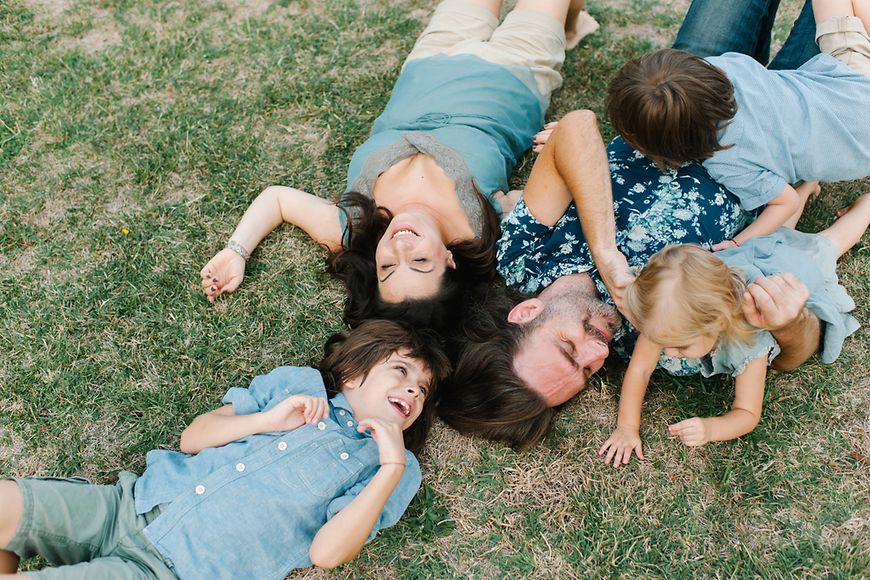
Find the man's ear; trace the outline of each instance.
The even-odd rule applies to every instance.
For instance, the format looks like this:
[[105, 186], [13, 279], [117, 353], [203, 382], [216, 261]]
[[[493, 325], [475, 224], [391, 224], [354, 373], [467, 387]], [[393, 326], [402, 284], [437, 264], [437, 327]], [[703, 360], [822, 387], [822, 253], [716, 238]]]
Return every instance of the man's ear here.
[[537, 298], [532, 298], [521, 302], [511, 309], [507, 317], [508, 322], [514, 324], [525, 324], [538, 317], [545, 310], [545, 303], [541, 300]]

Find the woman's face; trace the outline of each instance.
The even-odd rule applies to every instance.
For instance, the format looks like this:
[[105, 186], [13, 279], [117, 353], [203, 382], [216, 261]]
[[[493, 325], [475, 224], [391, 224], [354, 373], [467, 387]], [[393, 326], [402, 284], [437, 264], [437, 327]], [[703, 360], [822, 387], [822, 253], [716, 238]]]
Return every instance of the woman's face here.
[[427, 298], [436, 294], [441, 286], [442, 277], [447, 268], [456, 268], [452, 255], [445, 245], [440, 232], [431, 217], [419, 212], [406, 212], [395, 215], [376, 248], [375, 259], [380, 296], [383, 301], [389, 303], [397, 303], [409, 299]]

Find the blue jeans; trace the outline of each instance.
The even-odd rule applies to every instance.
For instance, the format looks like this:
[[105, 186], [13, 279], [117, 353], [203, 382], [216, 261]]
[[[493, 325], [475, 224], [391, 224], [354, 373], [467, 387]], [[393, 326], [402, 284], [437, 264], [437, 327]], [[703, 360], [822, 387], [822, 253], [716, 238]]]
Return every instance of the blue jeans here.
[[[693, 0], [675, 41], [674, 47], [703, 57], [718, 55], [728, 52], [739, 52], [750, 56], [763, 64], [767, 64], [770, 56], [771, 31], [780, 0]], [[796, 69], [819, 52], [815, 39], [815, 22], [812, 9], [811, 0], [807, 0], [786, 42], [768, 67], [772, 69]]]

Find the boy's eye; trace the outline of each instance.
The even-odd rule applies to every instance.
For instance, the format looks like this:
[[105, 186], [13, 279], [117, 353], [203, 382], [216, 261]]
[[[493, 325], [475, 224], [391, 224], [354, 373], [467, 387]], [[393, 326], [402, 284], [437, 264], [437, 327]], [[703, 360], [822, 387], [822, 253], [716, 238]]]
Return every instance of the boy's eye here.
[[407, 370], [404, 366], [398, 365], [395, 367], [402, 375], [406, 375], [407, 374]]
[[417, 258], [413, 260], [416, 263], [423, 263], [427, 262], [427, 259], [425, 258]]
[[420, 387], [420, 391], [424, 397], [425, 398], [428, 394], [429, 390], [428, 387], [421, 385]]

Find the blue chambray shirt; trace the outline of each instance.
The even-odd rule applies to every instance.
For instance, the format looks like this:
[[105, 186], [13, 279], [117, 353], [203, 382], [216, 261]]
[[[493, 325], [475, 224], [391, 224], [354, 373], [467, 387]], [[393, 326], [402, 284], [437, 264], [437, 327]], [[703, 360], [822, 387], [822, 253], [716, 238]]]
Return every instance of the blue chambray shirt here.
[[[379, 468], [378, 446], [368, 433], [359, 433], [346, 398], [341, 393], [330, 400], [329, 417], [315, 425], [304, 425], [291, 431], [257, 434], [217, 448], [205, 449], [195, 456], [167, 450], [152, 450], [147, 455], [147, 469], [135, 486], [135, 508], [140, 515], [160, 505], [161, 514], [145, 528], [145, 534], [181, 578], [282, 579], [294, 568], [310, 566], [309, 549], [314, 536], [324, 523], [360, 494]], [[293, 393], [327, 398], [320, 373], [313, 368], [284, 366], [254, 379], [249, 388], [231, 388], [222, 400], [232, 404], [236, 415], [268, 410]], [[406, 451], [407, 468], [374, 527], [370, 539], [382, 528], [396, 524], [421, 485], [421, 470], [414, 455]]]

